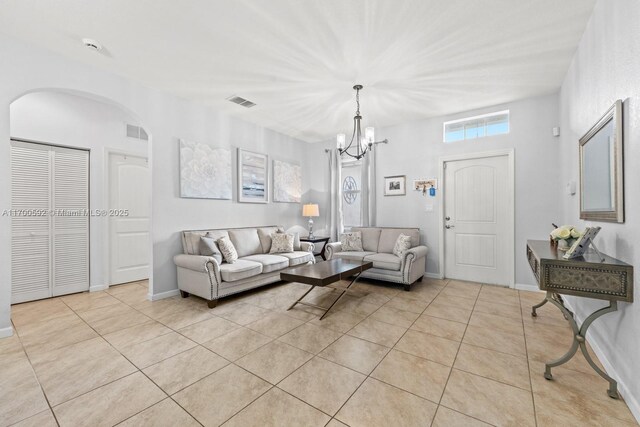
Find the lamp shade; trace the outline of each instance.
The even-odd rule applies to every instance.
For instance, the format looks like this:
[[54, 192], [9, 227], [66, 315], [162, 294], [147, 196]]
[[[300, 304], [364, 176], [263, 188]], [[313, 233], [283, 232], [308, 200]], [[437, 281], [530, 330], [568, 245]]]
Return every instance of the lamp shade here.
[[303, 210], [302, 215], [305, 217], [319, 217], [319, 208], [317, 204], [307, 204], [303, 205]]

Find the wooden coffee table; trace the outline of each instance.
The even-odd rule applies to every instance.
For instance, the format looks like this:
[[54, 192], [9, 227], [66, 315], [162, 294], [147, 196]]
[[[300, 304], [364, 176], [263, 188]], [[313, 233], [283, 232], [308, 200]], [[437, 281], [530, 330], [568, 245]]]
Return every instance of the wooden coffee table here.
[[[336, 303], [347, 293], [349, 289], [358, 279], [362, 271], [372, 268], [372, 262], [350, 261], [339, 259], [335, 259], [294, 268], [280, 274], [281, 280], [303, 283], [312, 287], [288, 308], [288, 310], [292, 309], [296, 304], [301, 304], [319, 309], [325, 312], [320, 318], [321, 321]], [[327, 308], [301, 301], [302, 299], [312, 291], [316, 286], [323, 287], [339, 281], [353, 276], [355, 276], [346, 288], [337, 289], [342, 291], [336, 300]]]

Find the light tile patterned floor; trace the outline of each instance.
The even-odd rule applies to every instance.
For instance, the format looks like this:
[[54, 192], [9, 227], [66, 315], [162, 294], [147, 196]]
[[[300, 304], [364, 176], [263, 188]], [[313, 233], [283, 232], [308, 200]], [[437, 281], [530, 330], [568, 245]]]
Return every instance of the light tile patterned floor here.
[[[554, 381], [543, 380], [544, 362], [563, 354], [571, 342], [571, 332], [557, 308], [546, 305], [535, 319], [530, 316], [530, 306], [541, 300], [542, 295], [471, 283], [425, 279], [407, 292], [386, 283], [364, 281], [321, 322], [316, 309], [299, 306], [287, 313], [286, 309], [307, 287], [296, 283], [274, 285], [224, 300], [211, 311], [203, 300], [193, 297], [146, 301], [146, 282], [117, 286], [105, 292], [79, 294], [13, 306], [14, 337], [0, 340], [0, 425], [123, 425], [334, 426], [452, 426], [457, 425], [552, 426], [556, 425], [615, 426], [637, 425], [623, 400], [611, 400], [606, 393], [607, 383], [594, 374], [581, 355], [554, 372]], [[336, 296], [330, 289], [316, 289], [307, 298], [317, 304], [328, 305]]]

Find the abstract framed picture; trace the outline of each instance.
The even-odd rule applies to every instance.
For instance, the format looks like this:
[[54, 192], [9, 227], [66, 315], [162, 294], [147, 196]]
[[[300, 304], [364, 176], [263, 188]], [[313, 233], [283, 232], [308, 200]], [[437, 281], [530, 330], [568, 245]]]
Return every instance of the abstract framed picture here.
[[384, 196], [399, 196], [406, 195], [406, 176], [402, 175], [403, 176], [390, 176], [384, 177]]
[[230, 200], [232, 196], [232, 171], [231, 150], [224, 148], [216, 148], [205, 144], [194, 142], [189, 142], [181, 139], [179, 143], [180, 157], [180, 197], [185, 198], [197, 198]]
[[301, 203], [302, 185], [301, 166], [299, 165], [277, 160], [273, 160], [273, 202], [292, 203]]
[[268, 185], [268, 155], [249, 151], [238, 148], [238, 201], [244, 203], [268, 203], [269, 198], [268, 195], [269, 190]]

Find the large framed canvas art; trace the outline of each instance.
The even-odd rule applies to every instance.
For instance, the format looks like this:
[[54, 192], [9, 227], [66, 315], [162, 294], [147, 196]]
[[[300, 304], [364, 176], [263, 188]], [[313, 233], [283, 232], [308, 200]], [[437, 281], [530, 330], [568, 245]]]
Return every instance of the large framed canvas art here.
[[223, 199], [228, 200], [232, 198], [232, 171], [231, 150], [224, 148], [216, 148], [205, 144], [180, 140], [179, 144], [180, 156], [180, 197], [187, 198]]
[[268, 185], [268, 155], [249, 151], [238, 148], [238, 201], [245, 203], [268, 203], [269, 198], [268, 195], [269, 190]]
[[300, 203], [301, 201], [302, 186], [301, 167], [300, 165], [284, 162], [285, 161], [273, 160], [273, 202], [296, 203]]

